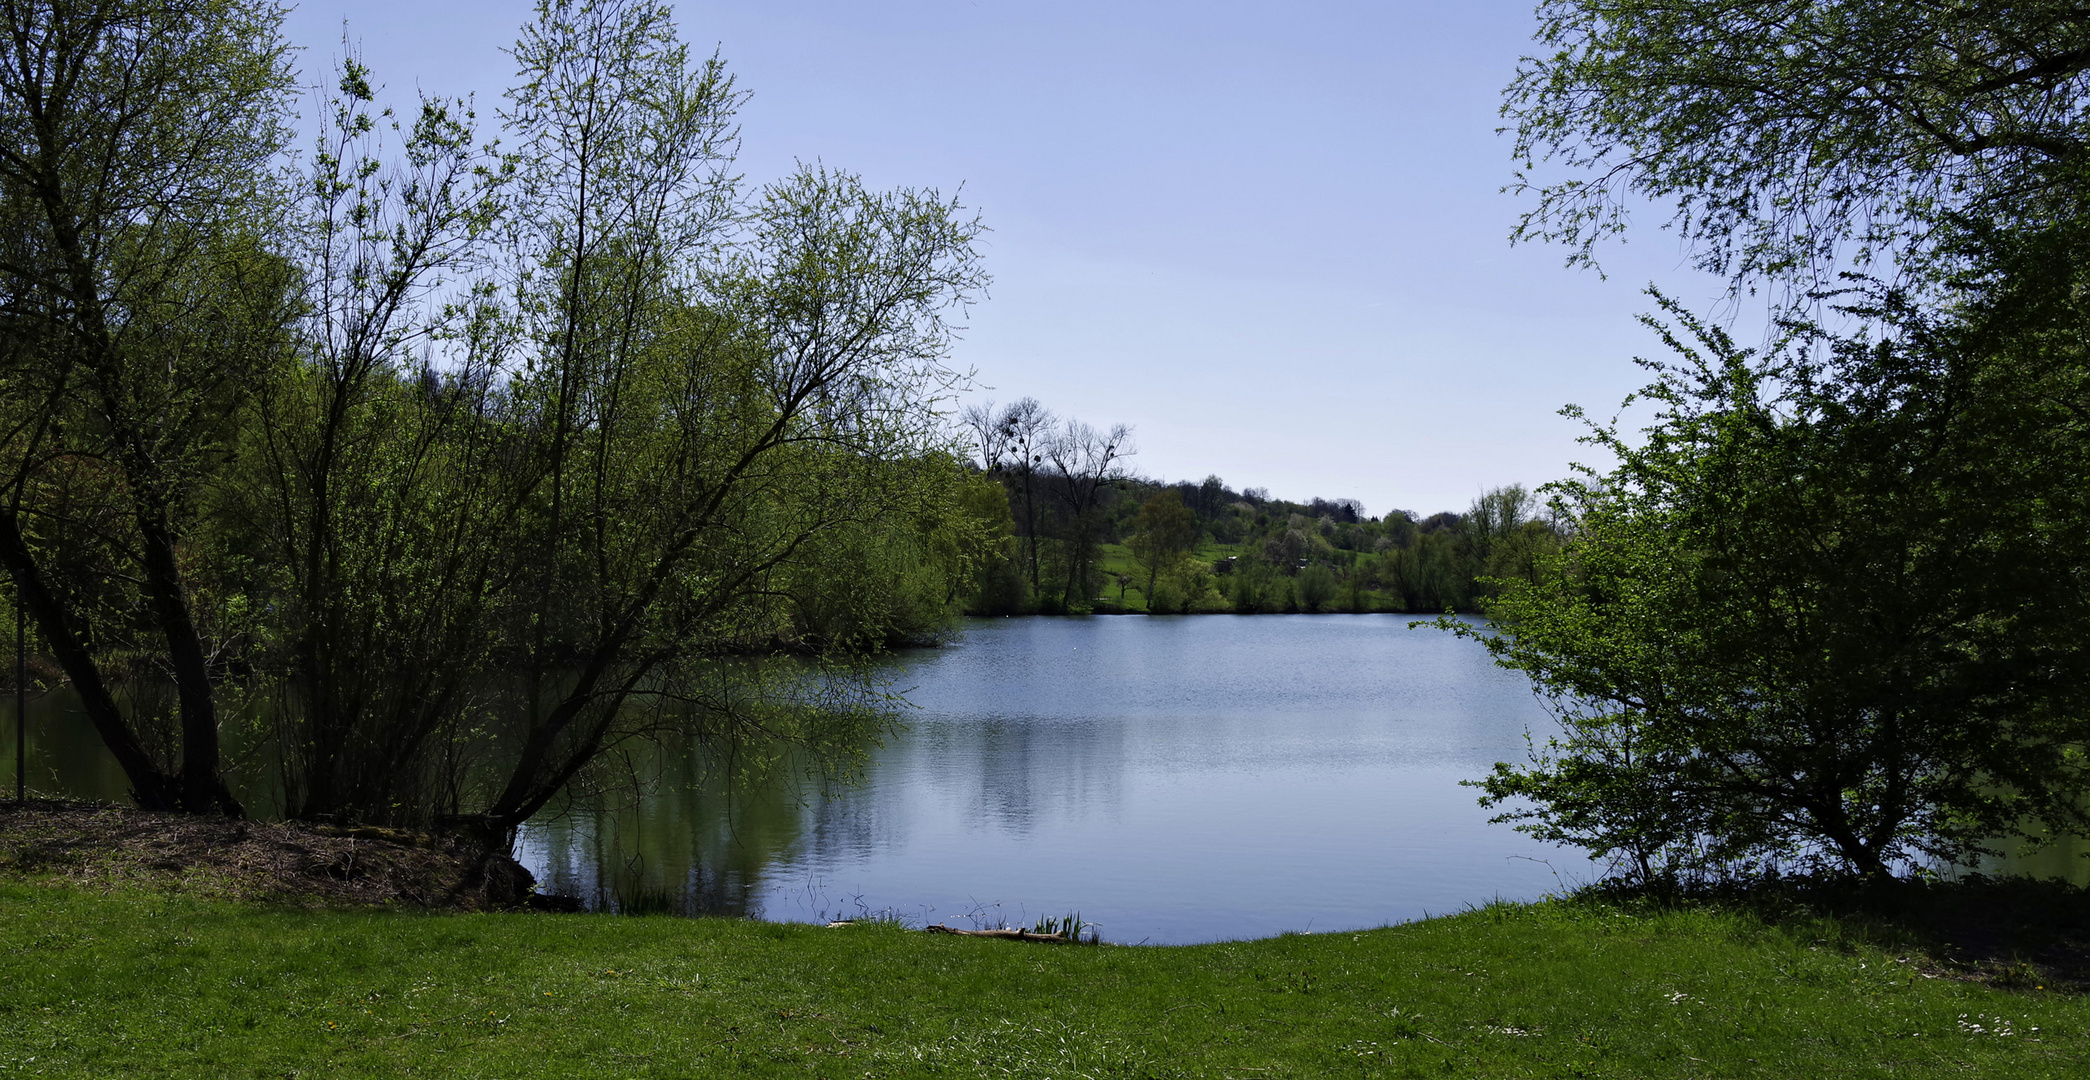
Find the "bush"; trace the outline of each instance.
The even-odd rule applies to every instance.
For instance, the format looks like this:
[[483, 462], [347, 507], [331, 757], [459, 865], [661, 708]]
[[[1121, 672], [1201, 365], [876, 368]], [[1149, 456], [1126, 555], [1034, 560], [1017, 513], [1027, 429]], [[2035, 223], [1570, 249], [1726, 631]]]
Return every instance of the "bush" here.
[[1333, 573], [1327, 566], [1314, 564], [1301, 571], [1296, 580], [1297, 605], [1304, 611], [1318, 613], [1336, 596], [1336, 581]]

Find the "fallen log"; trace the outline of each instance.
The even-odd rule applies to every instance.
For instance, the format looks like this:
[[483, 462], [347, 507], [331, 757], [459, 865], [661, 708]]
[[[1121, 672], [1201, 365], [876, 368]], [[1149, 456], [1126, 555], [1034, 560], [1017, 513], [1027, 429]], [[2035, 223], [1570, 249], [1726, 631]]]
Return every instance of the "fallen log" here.
[[1090, 944], [1082, 939], [1012, 928], [981, 930], [956, 929], [940, 923], [923, 927], [924, 932], [976, 937], [1049, 943], [1072, 944]]

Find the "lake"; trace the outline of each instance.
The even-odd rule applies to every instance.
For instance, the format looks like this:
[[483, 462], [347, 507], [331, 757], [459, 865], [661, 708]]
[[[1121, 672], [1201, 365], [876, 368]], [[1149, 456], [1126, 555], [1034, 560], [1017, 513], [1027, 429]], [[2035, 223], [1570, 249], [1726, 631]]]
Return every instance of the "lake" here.
[[1523, 760], [1527, 727], [1544, 735], [1553, 725], [1522, 676], [1496, 669], [1479, 646], [1393, 615], [968, 619], [954, 645], [900, 655], [887, 672], [915, 707], [899, 732], [871, 752], [858, 784], [825, 793], [816, 778], [792, 776], [732, 790], [691, 770], [642, 806], [541, 821], [525, 831], [519, 855], [547, 888], [609, 907], [639, 895], [679, 910], [733, 912], [782, 921], [881, 914], [964, 927], [1078, 913], [1114, 942], [1178, 943], [1370, 927], [1567, 889], [1594, 876], [1584, 859], [1494, 824], [1460, 781], [1484, 775], [1497, 760]]
[[[547, 890], [581, 897], [590, 905], [805, 921], [880, 915], [969, 927], [1079, 914], [1113, 942], [1181, 943], [1363, 928], [1570, 889], [1596, 875], [1579, 853], [1535, 843], [1506, 826], [1492, 825], [1462, 781], [1484, 775], [1497, 760], [1522, 761], [1527, 728], [1542, 738], [1555, 728], [1521, 676], [1494, 667], [1480, 646], [1393, 615], [1238, 616], [967, 619], [953, 645], [897, 654], [881, 670], [914, 706], [846, 783], [794, 759], [753, 779], [697, 754], [636, 753], [630, 766], [652, 786], [645, 798], [547, 816], [525, 828], [518, 853]], [[126, 782], [63, 690], [31, 700], [30, 785], [36, 793], [123, 801]], [[2090, 880], [2076, 842], [1984, 865], [1984, 869]], [[0, 776], [12, 786], [12, 724], [0, 742]], [[265, 810], [265, 790], [247, 796]]]

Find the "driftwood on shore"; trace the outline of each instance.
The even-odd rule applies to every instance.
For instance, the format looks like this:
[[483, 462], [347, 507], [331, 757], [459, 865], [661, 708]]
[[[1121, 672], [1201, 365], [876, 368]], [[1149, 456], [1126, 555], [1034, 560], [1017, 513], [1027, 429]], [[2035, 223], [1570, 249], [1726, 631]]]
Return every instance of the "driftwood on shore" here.
[[1086, 944], [1090, 942], [1078, 938], [1011, 928], [976, 930], [957, 929], [940, 923], [923, 927], [925, 932], [963, 936], [1064, 944]]

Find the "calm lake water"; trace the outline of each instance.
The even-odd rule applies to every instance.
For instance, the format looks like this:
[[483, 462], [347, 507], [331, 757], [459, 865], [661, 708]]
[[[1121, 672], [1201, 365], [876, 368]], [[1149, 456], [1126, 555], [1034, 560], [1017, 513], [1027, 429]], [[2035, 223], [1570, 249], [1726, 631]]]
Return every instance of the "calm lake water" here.
[[889, 911], [911, 922], [1024, 923], [1077, 911], [1110, 941], [1172, 943], [1378, 926], [1501, 899], [1529, 899], [1590, 879], [1593, 871], [1577, 854], [1534, 843], [1505, 826], [1489, 825], [1472, 789], [1459, 786], [1502, 760], [1523, 760], [1525, 729], [1552, 730], [1523, 677], [1494, 668], [1479, 646], [1391, 615], [969, 619], [955, 645], [902, 656], [891, 673], [916, 709], [901, 732], [872, 753], [859, 784], [828, 795], [799, 780], [730, 792], [692, 776], [641, 808], [540, 822], [525, 834], [521, 855], [548, 888], [615, 906], [618, 895], [668, 894], [682, 910], [723, 910], [788, 921]]

